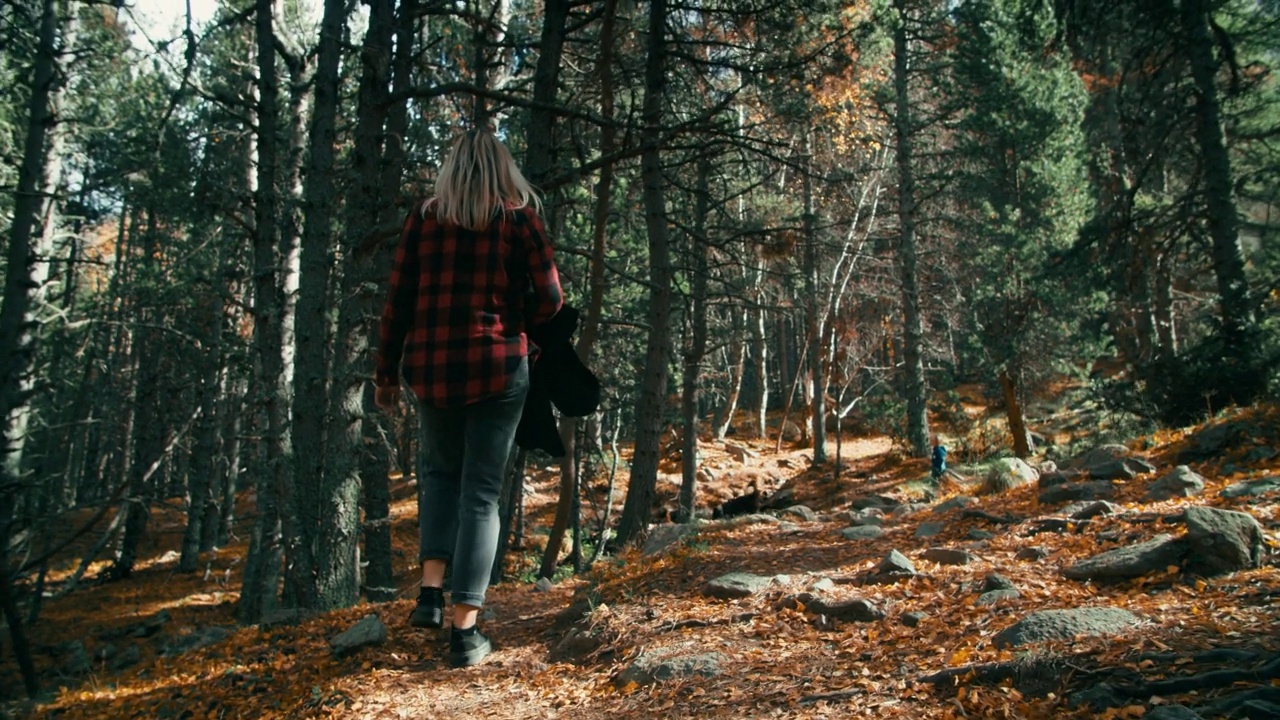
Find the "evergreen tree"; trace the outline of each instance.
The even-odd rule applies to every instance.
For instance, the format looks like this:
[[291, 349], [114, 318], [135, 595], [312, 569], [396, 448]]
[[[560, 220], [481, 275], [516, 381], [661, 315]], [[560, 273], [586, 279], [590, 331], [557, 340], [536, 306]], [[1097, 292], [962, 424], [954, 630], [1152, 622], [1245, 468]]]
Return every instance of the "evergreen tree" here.
[[1044, 0], [970, 0], [957, 8], [956, 95], [968, 107], [958, 125], [957, 147], [962, 165], [957, 181], [971, 263], [969, 296], [976, 313], [978, 335], [989, 367], [999, 378], [1016, 455], [1029, 456], [1028, 438], [1021, 408], [1029, 389], [1053, 367], [1052, 361], [1067, 351], [1072, 327], [1078, 327], [1079, 317], [1072, 314], [1071, 290], [1056, 282], [1052, 272], [1062, 253], [1071, 247], [1089, 208], [1089, 194], [1084, 170], [1082, 120], [1086, 97], [1082, 82], [1053, 44], [1057, 29], [1051, 5]]

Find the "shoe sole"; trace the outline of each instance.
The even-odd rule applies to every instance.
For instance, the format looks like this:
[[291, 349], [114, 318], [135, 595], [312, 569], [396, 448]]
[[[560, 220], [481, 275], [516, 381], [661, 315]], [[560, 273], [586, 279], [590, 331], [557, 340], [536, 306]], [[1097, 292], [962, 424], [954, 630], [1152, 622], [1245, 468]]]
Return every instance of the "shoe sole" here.
[[456, 652], [450, 652], [449, 660], [452, 667], [457, 668], [467, 667], [477, 664], [486, 658], [492, 651], [492, 644], [490, 640], [486, 638], [483, 644], [479, 646], [460, 653]]

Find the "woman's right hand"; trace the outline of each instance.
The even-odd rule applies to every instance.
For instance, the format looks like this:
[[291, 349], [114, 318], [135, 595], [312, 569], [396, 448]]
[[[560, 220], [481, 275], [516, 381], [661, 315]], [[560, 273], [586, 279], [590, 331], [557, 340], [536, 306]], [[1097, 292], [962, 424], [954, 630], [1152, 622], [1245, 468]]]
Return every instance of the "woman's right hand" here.
[[393, 386], [378, 386], [375, 391], [375, 403], [380, 409], [389, 414], [395, 414], [399, 407], [399, 400], [398, 396], [400, 388]]

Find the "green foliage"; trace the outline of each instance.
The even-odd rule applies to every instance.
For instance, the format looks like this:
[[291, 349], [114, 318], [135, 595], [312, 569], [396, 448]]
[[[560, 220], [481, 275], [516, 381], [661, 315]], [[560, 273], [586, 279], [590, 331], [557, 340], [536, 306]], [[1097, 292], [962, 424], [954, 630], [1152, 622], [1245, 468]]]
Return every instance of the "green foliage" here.
[[860, 406], [859, 421], [872, 431], [889, 437], [898, 447], [906, 447], [908, 443], [905, 400], [896, 394], [889, 392], [880, 392], [866, 399]]
[[1269, 322], [1264, 328], [1252, 330], [1253, 336], [1245, 345], [1247, 353], [1235, 360], [1226, 352], [1220, 335], [1216, 334], [1178, 355], [1162, 357], [1136, 366], [1132, 375], [1106, 384], [1103, 389], [1103, 397], [1109, 407], [1176, 427], [1191, 425], [1229, 406], [1250, 403], [1267, 391], [1269, 383], [1274, 393], [1280, 364], [1280, 352]]
[[1071, 350], [1070, 340], [1080, 325], [1078, 312], [1083, 300], [1074, 283], [1061, 283], [1054, 272], [1088, 214], [1091, 202], [1083, 159], [1084, 140], [1081, 125], [1087, 95], [1067, 59], [1053, 49], [1055, 31], [1051, 6], [1036, 0], [985, 0], [963, 4], [958, 10], [956, 72], [966, 110], [959, 124], [960, 196], [971, 277], [982, 279], [967, 286], [988, 366], [1012, 365], [1020, 370], [1045, 368], [1045, 361]]

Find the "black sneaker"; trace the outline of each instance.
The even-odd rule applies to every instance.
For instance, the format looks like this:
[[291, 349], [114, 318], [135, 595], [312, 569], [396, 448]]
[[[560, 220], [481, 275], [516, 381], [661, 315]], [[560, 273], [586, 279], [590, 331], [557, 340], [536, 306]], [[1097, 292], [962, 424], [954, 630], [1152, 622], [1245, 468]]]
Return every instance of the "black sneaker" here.
[[421, 587], [417, 603], [409, 619], [409, 625], [415, 627], [438, 629], [443, 627], [443, 612], [444, 604], [443, 589], [437, 588]]
[[452, 629], [450, 636], [450, 651], [449, 660], [452, 667], [459, 668], [475, 665], [480, 662], [492, 652], [492, 645], [490, 639], [480, 631], [476, 625], [466, 630], [461, 631], [456, 628]]

